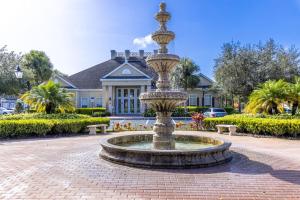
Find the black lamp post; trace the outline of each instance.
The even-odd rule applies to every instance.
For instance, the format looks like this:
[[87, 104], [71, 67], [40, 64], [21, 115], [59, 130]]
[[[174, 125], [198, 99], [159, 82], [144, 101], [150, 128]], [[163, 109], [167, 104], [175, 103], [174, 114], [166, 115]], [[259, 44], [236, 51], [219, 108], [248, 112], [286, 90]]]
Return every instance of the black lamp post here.
[[[21, 80], [23, 77], [23, 72], [20, 67], [21, 66], [17, 65], [15, 71], [15, 75], [16, 77], [20, 82], [21, 85]], [[24, 82], [26, 82], [28, 92], [29, 91], [31, 87], [30, 86], [30, 82], [28, 80], [24, 80]]]
[[21, 78], [22, 80], [23, 74], [23, 73], [19, 65], [18, 64], [15, 70], [15, 72], [16, 78], [20, 80]]

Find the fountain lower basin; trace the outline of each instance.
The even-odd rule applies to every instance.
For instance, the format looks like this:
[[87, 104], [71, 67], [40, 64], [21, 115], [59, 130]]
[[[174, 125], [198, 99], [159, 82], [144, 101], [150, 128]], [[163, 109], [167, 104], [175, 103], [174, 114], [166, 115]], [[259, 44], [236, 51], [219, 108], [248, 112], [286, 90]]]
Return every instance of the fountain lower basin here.
[[231, 143], [227, 141], [220, 139], [202, 136], [190, 135], [174, 134], [175, 142], [175, 150], [167, 150], [153, 149], [151, 145], [153, 138], [153, 134], [127, 134], [129, 135], [116, 136], [100, 140], [102, 148], [100, 155], [103, 159], [129, 166], [155, 168], [182, 168], [205, 167], [221, 164], [231, 160], [232, 156], [229, 150]]

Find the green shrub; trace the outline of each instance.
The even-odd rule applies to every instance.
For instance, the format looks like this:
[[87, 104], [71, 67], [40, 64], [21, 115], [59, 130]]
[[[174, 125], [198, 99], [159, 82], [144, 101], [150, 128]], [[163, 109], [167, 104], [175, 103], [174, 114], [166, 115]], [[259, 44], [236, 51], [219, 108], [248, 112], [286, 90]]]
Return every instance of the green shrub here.
[[87, 118], [85, 119], [75, 119], [55, 120], [54, 125], [51, 132], [53, 133], [51, 134], [60, 134], [65, 133], [63, 134], [70, 133], [78, 133], [83, 132], [85, 128], [89, 125], [98, 124], [105, 124], [109, 125], [109, 118]]
[[238, 126], [238, 131], [247, 133], [256, 134], [263, 134], [279, 136], [282, 135], [291, 136], [295, 136], [300, 135], [300, 119], [283, 119], [261, 118], [257, 118], [252, 116], [242, 115], [230, 115], [225, 117], [215, 118], [206, 118], [204, 121], [204, 125], [206, 129], [216, 129], [216, 124], [232, 124]]
[[20, 119], [0, 120], [0, 138], [16, 137], [37, 136], [41, 136], [59, 134], [71, 134], [83, 132], [86, 126], [94, 124], [109, 124], [110, 120], [109, 118], [97, 118], [87, 117], [89, 118], [83, 117], [85, 118], [61, 119]]
[[143, 114], [144, 117], [155, 117], [156, 115], [155, 111], [152, 109], [146, 109], [144, 113]]
[[108, 111], [104, 112], [95, 112], [91, 115], [94, 117], [101, 117], [110, 116], [111, 115], [110, 112], [106, 112]]
[[17, 137], [36, 136], [44, 136], [48, 133], [52, 131], [51, 130], [54, 125], [53, 121], [38, 119], [40, 120], [1, 120], [0, 123], [0, 136], [1, 138], [12, 137]]
[[232, 107], [224, 107], [224, 110], [229, 114], [233, 114], [238, 112]]
[[100, 107], [96, 107], [98, 108], [76, 108], [75, 112], [79, 114], [91, 115], [96, 112], [100, 112], [104, 113], [106, 112], [106, 108]]
[[68, 113], [54, 114], [36, 113], [27, 113], [25, 114], [19, 114], [5, 115], [1, 115], [0, 117], [0, 121], [1, 119], [6, 120], [11, 120], [28, 119], [75, 119], [88, 118], [91, 116], [79, 114], [72, 114]]

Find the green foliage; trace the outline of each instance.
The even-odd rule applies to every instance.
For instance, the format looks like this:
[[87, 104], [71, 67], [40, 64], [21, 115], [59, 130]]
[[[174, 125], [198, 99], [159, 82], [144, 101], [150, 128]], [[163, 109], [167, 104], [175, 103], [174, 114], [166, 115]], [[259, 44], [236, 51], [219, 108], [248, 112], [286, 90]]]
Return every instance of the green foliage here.
[[[203, 113], [210, 107], [204, 106], [189, 106], [183, 107], [185, 106], [180, 106], [175, 109], [172, 115], [172, 117], [190, 117], [194, 114], [192, 113]], [[156, 115], [155, 111], [152, 109], [147, 109], [143, 114], [144, 117], [155, 117]], [[235, 111], [234, 108], [230, 107], [226, 107], [224, 108], [228, 114], [232, 114], [236, 112]]]
[[256, 45], [252, 45], [248, 44], [243, 46], [239, 43], [227, 43], [223, 45], [221, 55], [216, 59], [215, 68], [214, 66], [215, 79], [218, 85], [228, 94], [241, 97], [245, 100], [258, 85], [267, 81], [268, 80], [276, 80], [283, 79], [290, 82], [294, 79], [294, 77], [299, 75], [299, 51], [294, 47], [287, 49], [283, 48], [282, 46], [275, 43], [274, 40], [270, 39], [264, 44], [260, 43]]
[[90, 118], [90, 116], [86, 115], [79, 114], [65, 113], [52, 114], [38, 113], [23, 113], [25, 114], [20, 114], [4, 115], [0, 115], [0, 120], [11, 120], [28, 119], [79, 119]]
[[57, 112], [74, 111], [73, 98], [73, 93], [67, 92], [66, 89], [60, 87], [60, 85], [51, 81], [49, 81], [45, 84], [44, 84], [34, 87], [29, 91], [22, 95], [21, 99], [32, 108], [34, 109], [38, 112], [45, 112], [48, 114]]
[[278, 114], [279, 112], [283, 112], [283, 104], [287, 98], [288, 94], [287, 93], [288, 83], [282, 80], [275, 81], [271, 80], [269, 80], [261, 85], [259, 89], [254, 90], [251, 94], [249, 98], [249, 101], [245, 109], [246, 112], [251, 113], [261, 113], [274, 114]]
[[[21, 55], [14, 52], [13, 51], [9, 52], [6, 48], [6, 46], [0, 48], [0, 95], [13, 95], [18, 94], [19, 90], [21, 89], [21, 85], [19, 81], [16, 77], [14, 72], [16, 67], [19, 63], [21, 58]], [[26, 76], [26, 74], [23, 75]]]
[[0, 138], [4, 138], [36, 136], [41, 136], [61, 134], [74, 134], [83, 132], [86, 128], [86, 126], [94, 124], [109, 124], [110, 120], [109, 118], [96, 118], [86, 117], [75, 119], [77, 118], [69, 119], [55, 119], [52, 115], [53, 119], [42, 119], [43, 118], [37, 119], [20, 119], [0, 120]]
[[22, 113], [24, 110], [24, 106], [22, 102], [23, 101], [17, 100], [14, 111], [16, 112], [14, 113]]
[[76, 108], [75, 112], [79, 114], [91, 115], [96, 112], [106, 113], [104, 112], [106, 112], [106, 108], [102, 107], [97, 107], [95, 108]]
[[28, 69], [31, 70], [34, 76], [34, 81], [36, 85], [40, 84], [45, 81], [48, 81], [50, 78], [52, 74], [53, 66], [48, 56], [43, 51], [31, 50], [31, 51], [23, 56], [22, 65], [23, 67]]
[[187, 58], [183, 58], [180, 60], [180, 64], [177, 66], [176, 67], [171, 75], [171, 81], [174, 87], [176, 88], [181, 87], [185, 89], [186, 90], [189, 88], [195, 88], [199, 84], [200, 80], [199, 74], [198, 74], [200, 70], [199, 66], [194, 63], [191, 59]]
[[238, 126], [238, 131], [247, 133], [256, 134], [264, 134], [278, 136], [283, 136], [281, 135], [290, 136], [295, 136], [300, 135], [300, 119], [282, 119], [264, 118], [260, 118], [247, 115], [228, 115], [228, 116], [217, 118], [208, 118], [204, 119], [204, 127], [207, 129], [216, 129], [216, 124], [232, 124]]

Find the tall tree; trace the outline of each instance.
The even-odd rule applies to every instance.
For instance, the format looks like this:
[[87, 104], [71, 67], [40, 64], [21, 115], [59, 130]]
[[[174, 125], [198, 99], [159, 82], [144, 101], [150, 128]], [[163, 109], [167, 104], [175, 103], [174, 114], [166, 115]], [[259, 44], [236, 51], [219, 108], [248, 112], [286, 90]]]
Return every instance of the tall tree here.
[[6, 48], [6, 46], [5, 46], [0, 49], [0, 95], [9, 94], [15, 94], [18, 92], [19, 88], [20, 87], [17, 79], [15, 76], [14, 71], [19, 62], [21, 56], [20, 55], [13, 52], [8, 52]]
[[31, 51], [23, 56], [22, 65], [23, 67], [28, 69], [31, 70], [34, 75], [34, 81], [36, 85], [40, 84], [45, 81], [49, 80], [50, 76], [51, 77], [53, 69], [53, 66], [49, 58], [43, 51], [31, 50]]
[[195, 88], [199, 84], [200, 80], [199, 72], [200, 70], [199, 66], [192, 61], [191, 59], [187, 58], [182, 58], [180, 61], [180, 63], [174, 70], [171, 75], [171, 81], [173, 86], [175, 87], [179, 87], [184, 88], [185, 92], [188, 88]]
[[260, 43], [257, 45], [249, 45], [241, 46], [241, 44], [232, 42], [223, 45], [221, 55], [216, 60], [214, 69], [215, 79], [220, 86], [228, 93], [237, 97], [241, 97], [245, 101], [252, 91], [260, 84], [268, 80], [277, 80], [281, 79], [289, 81], [293, 80], [295, 76], [299, 75], [299, 51], [294, 46], [287, 50], [276, 44], [271, 38], [264, 44]]

